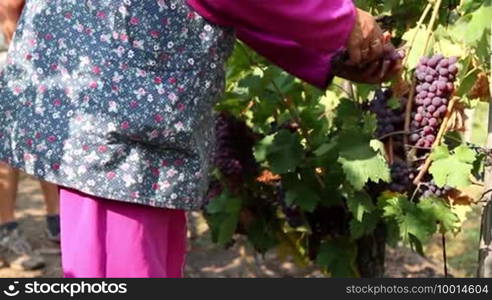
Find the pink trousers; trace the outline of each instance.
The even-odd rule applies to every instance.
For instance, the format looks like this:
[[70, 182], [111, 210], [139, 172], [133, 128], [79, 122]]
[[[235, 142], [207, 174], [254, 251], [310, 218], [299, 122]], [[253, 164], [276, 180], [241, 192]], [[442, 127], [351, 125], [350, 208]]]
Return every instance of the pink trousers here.
[[186, 250], [186, 218], [185, 211], [157, 208], [109, 200], [87, 195], [77, 191], [60, 187], [61, 244], [62, 256], [62, 266], [65, 277], [87, 278], [126, 277], [182, 277]]

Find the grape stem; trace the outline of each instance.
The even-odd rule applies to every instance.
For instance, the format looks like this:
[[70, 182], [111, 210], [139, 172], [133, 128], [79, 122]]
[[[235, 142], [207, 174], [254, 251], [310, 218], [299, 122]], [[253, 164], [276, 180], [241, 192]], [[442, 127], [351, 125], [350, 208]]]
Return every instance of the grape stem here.
[[404, 130], [391, 132], [386, 134], [379, 137], [378, 138], [379, 140], [383, 140], [383, 139], [397, 135], [408, 135], [414, 133], [416, 133], [423, 130], [423, 128], [413, 131], [406, 131]]
[[416, 196], [419, 189], [420, 189], [421, 183], [419, 183], [416, 187], [412, 194], [412, 195], [409, 201], [412, 202]]
[[393, 164], [394, 158], [394, 148], [393, 137], [390, 137], [389, 140], [389, 163], [392, 164]]
[[447, 278], [448, 276], [447, 260], [446, 245], [446, 238], [444, 232], [441, 233], [442, 245], [443, 262], [444, 264], [444, 277]]
[[[416, 38], [423, 23], [426, 18], [432, 7], [432, 3], [429, 2], [424, 10], [424, 11], [421, 16], [416, 25], [416, 29], [411, 41], [411, 42], [408, 48], [408, 53], [410, 53], [412, 49], [415, 42]], [[409, 55], [407, 55], [404, 60], [403, 66], [407, 64]]]

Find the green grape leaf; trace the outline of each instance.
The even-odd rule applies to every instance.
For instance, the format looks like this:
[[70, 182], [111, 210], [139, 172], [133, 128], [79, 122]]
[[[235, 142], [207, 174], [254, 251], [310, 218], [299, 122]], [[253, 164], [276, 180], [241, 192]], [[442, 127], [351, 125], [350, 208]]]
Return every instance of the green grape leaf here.
[[442, 233], [449, 232], [457, 232], [459, 228], [460, 221], [457, 215], [453, 212], [452, 208], [441, 199], [437, 198], [425, 198], [420, 200], [418, 204], [417, 204], [420, 209], [426, 212], [426, 214], [432, 215], [434, 219], [438, 221], [440, 225], [440, 230]]
[[[413, 40], [414, 42], [410, 51], [407, 55], [407, 63], [406, 67], [410, 70], [416, 67], [420, 59], [423, 55], [427, 55], [427, 53], [424, 53], [424, 48], [426, 44], [427, 36], [425, 33], [426, 29], [423, 27], [419, 28], [415, 27], [403, 33], [402, 39], [406, 41], [410, 44]], [[432, 49], [434, 43], [434, 39], [432, 36], [429, 42], [429, 49]]]
[[457, 188], [468, 186], [471, 183], [469, 178], [473, 169], [473, 164], [476, 158], [475, 157], [476, 153], [465, 145], [461, 145], [454, 149], [453, 154], [451, 154], [446, 146], [440, 146], [435, 149], [431, 155], [432, 163], [429, 169], [429, 173], [433, 176], [435, 183], [440, 187], [446, 185]]
[[264, 253], [278, 244], [278, 240], [274, 231], [272, 227], [270, 227], [265, 218], [256, 218], [254, 222], [248, 227], [247, 231], [248, 239], [253, 245], [256, 250], [261, 253]]
[[337, 145], [336, 141], [333, 141], [333, 140], [319, 146], [315, 151], [313, 151], [316, 156], [323, 156], [330, 153], [336, 149]]
[[358, 96], [360, 101], [366, 101], [371, 93], [372, 92], [375, 90], [376, 90], [377, 86], [368, 84], [355, 84], [357, 92], [357, 96]]
[[445, 134], [443, 138], [444, 139], [444, 143], [452, 150], [454, 149], [463, 143], [463, 138], [459, 132], [455, 131], [450, 131]]
[[469, 13], [475, 10], [481, 6], [482, 5], [490, 5], [492, 1], [488, 0], [461, 0], [460, 2], [459, 10], [463, 12], [464, 13]]
[[350, 129], [359, 128], [363, 112], [357, 107], [356, 103], [347, 99], [343, 99], [337, 107], [336, 112], [336, 116], [335, 123], [338, 124], [339, 128], [344, 130]]
[[255, 159], [259, 162], [265, 161], [267, 156], [268, 149], [271, 145], [273, 142], [275, 135], [271, 134], [273, 135], [267, 135], [254, 146], [254, 153]]
[[339, 238], [331, 240], [324, 241], [321, 246], [315, 263], [322, 268], [326, 268], [332, 277], [353, 277], [357, 274], [354, 272], [355, 266], [357, 249], [355, 243], [345, 238]]
[[266, 157], [270, 165], [273, 172], [278, 174], [282, 174], [294, 171], [301, 161], [304, 155], [303, 148], [300, 141], [300, 137], [296, 133], [292, 133], [286, 130], [280, 130], [275, 136], [272, 143], [268, 148]]
[[456, 95], [462, 97], [468, 94], [476, 82], [478, 77], [479, 71], [480, 70], [475, 69], [466, 74], [462, 80], [460, 81], [459, 86], [456, 92]]
[[353, 193], [349, 193], [347, 200], [347, 205], [350, 211], [353, 215], [356, 220], [360, 222], [362, 221], [365, 213], [369, 213], [373, 211], [376, 207], [371, 198], [370, 195], [363, 191]]
[[320, 200], [320, 196], [316, 193], [314, 189], [301, 183], [292, 187], [288, 187], [285, 200], [287, 204], [296, 204], [304, 210], [309, 212], [313, 212], [316, 206]]
[[465, 44], [469, 47], [475, 48], [476, 52], [483, 52], [484, 48], [488, 48], [491, 26], [490, 17], [492, 14], [492, 6], [490, 4], [479, 6], [476, 10], [459, 18], [456, 23], [451, 26], [449, 30], [454, 40]]
[[402, 107], [402, 103], [398, 98], [394, 97], [392, 97], [392, 98], [388, 100], [387, 105], [390, 108], [394, 110], [400, 109]]
[[212, 200], [206, 207], [206, 211], [208, 214], [207, 218], [211, 226], [213, 241], [221, 245], [226, 245], [231, 241], [232, 237], [236, 230], [238, 224], [241, 207], [241, 198], [232, 195], [226, 191]]
[[481, 39], [483, 35], [490, 35], [491, 22], [492, 10], [492, 6], [486, 6], [482, 6], [471, 14], [471, 18], [466, 27], [466, 34], [462, 37], [465, 42], [471, 44], [478, 43]]
[[383, 195], [378, 200], [378, 207], [381, 209], [383, 218], [390, 224], [397, 224], [398, 230], [400, 237], [403, 241], [408, 243], [411, 242], [411, 236], [415, 237], [422, 243], [428, 240], [431, 235], [436, 231], [436, 219], [434, 215], [428, 211], [424, 210], [411, 201], [404, 195], [393, 195], [387, 196]]
[[339, 138], [339, 143], [340, 155], [338, 160], [341, 165], [348, 180], [356, 190], [361, 190], [368, 181], [378, 182], [380, 180], [388, 182], [390, 179], [390, 174], [388, 166], [383, 156], [377, 151], [372, 148], [370, 136], [364, 135], [361, 131], [351, 130], [341, 134]]
[[380, 215], [374, 211], [374, 212], [364, 214], [364, 215], [361, 221], [355, 219], [351, 219], [349, 225], [352, 240], [355, 240], [360, 238], [365, 235], [372, 233], [375, 229], [377, 225], [380, 220]]
[[362, 127], [363, 132], [369, 134], [369, 135], [373, 135], [377, 128], [377, 119], [375, 115], [373, 114], [364, 114], [362, 119], [363, 121], [363, 129]]

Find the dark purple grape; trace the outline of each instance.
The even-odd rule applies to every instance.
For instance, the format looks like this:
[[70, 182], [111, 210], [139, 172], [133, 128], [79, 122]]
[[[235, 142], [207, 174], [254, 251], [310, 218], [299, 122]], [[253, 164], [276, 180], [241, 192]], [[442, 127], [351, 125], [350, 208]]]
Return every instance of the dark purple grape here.
[[420, 186], [420, 192], [422, 197], [435, 197], [437, 198], [445, 196], [453, 189], [449, 186], [439, 187], [435, 184], [433, 180], [431, 180], [426, 182], [422, 182]]
[[391, 133], [398, 129], [398, 130], [403, 129], [404, 119], [404, 112], [402, 108], [393, 109], [388, 106], [388, 101], [392, 98], [392, 94], [391, 90], [388, 89], [384, 90], [377, 90], [373, 99], [369, 105], [369, 110], [375, 114], [377, 119], [377, 126], [376, 133], [377, 137], [383, 136], [387, 134]]
[[409, 178], [412, 173], [412, 171], [404, 161], [397, 160], [392, 164], [390, 168], [391, 172], [391, 182], [388, 187], [391, 190], [395, 192], [403, 193], [411, 189], [411, 182]]
[[286, 202], [286, 193], [284, 188], [281, 185], [276, 188], [276, 201], [282, 210], [285, 216], [286, 220], [290, 227], [296, 228], [302, 226], [304, 223], [303, 215], [300, 209], [297, 205], [293, 204], [289, 205]]
[[239, 186], [244, 180], [246, 176], [254, 176], [259, 171], [259, 166], [254, 157], [253, 152], [253, 148], [256, 143], [256, 137], [252, 130], [248, 127], [244, 121], [237, 119], [230, 114], [222, 112], [218, 115], [216, 119], [215, 129], [216, 133], [216, 147], [214, 151], [213, 158], [214, 165], [218, 168], [223, 175], [225, 175], [232, 185]]

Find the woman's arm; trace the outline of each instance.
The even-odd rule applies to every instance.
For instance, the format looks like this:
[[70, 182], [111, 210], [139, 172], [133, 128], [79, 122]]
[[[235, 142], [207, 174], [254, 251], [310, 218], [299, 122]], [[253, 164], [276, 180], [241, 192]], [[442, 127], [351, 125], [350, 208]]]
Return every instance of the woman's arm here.
[[0, 28], [5, 37], [8, 43], [11, 39], [15, 31], [17, 22], [22, 11], [24, 4], [24, 0], [0, 0]]
[[[334, 75], [340, 75], [348, 79], [370, 83], [379, 82], [397, 69], [388, 70], [385, 74], [379, 76], [379, 62], [384, 49], [382, 32], [371, 15], [355, 8], [352, 0], [191, 0], [186, 1], [201, 15], [210, 21], [220, 25], [234, 27], [239, 38], [255, 50], [290, 73], [321, 88], [325, 88], [329, 83]], [[334, 72], [331, 65], [331, 60], [338, 50], [347, 48], [350, 60], [343, 72]], [[365, 66], [360, 69], [359, 65]]]
[[355, 23], [357, 13], [352, 0], [188, 0], [189, 4], [205, 18], [220, 25], [245, 28], [271, 35], [280, 38], [293, 41], [303, 46], [316, 50], [332, 52], [347, 44], [349, 36]]
[[322, 89], [326, 88], [330, 82], [332, 77], [331, 66], [331, 60], [334, 54], [330, 52], [326, 53], [302, 46], [294, 41], [284, 39], [249, 29], [243, 28], [237, 28], [237, 37], [257, 52], [268, 59], [273, 63], [277, 65], [293, 75], [302, 79], [309, 83], [314, 85]]

